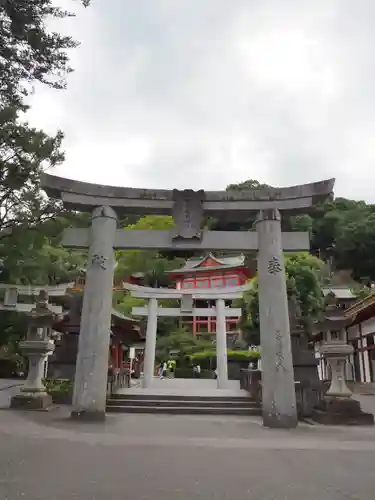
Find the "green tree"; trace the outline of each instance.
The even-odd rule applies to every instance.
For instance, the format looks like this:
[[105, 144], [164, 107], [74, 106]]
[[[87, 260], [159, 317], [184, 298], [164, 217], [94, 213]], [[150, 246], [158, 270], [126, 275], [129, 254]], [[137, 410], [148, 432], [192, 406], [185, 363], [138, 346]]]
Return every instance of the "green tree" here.
[[171, 351], [178, 351], [178, 356], [182, 363], [186, 358], [186, 357], [196, 352], [200, 352], [206, 349], [212, 349], [212, 341], [205, 340], [201, 340], [193, 336], [194, 335], [183, 328], [177, 328], [169, 333], [168, 335], [158, 336], [156, 347], [156, 356], [159, 361], [168, 359]]
[[41, 131], [37, 130], [19, 122], [18, 118], [19, 110], [14, 107], [8, 107], [0, 111], [0, 240], [10, 234], [18, 228], [23, 231], [26, 227], [34, 226], [55, 215], [60, 205], [47, 199], [40, 190], [39, 181], [40, 175], [44, 168], [52, 168], [64, 161], [64, 156], [61, 150], [62, 133], [57, 133], [56, 137], [49, 137]]
[[[307, 253], [286, 254], [285, 261], [285, 267], [287, 288], [288, 296], [295, 296], [300, 306], [301, 310], [302, 320], [308, 330], [312, 320], [319, 314], [323, 306], [323, 296], [321, 287], [322, 283], [321, 274], [324, 263], [317, 258]], [[240, 328], [245, 332], [248, 343], [259, 345], [259, 301], [257, 280], [253, 279], [253, 285], [240, 302], [243, 313]]]
[[0, 187], [0, 238], [6, 236], [16, 228], [32, 226], [53, 215], [60, 208], [59, 204], [49, 202], [40, 191], [39, 178], [42, 170], [56, 166], [63, 161], [64, 157], [61, 150], [62, 133], [58, 132], [54, 137], [48, 137], [45, 133], [30, 126], [23, 119], [28, 107], [25, 103], [25, 99], [33, 89], [33, 85], [37, 82], [62, 90], [66, 85], [66, 75], [72, 71], [69, 65], [68, 51], [78, 45], [72, 38], [48, 30], [47, 19], [62, 19], [73, 15], [57, 6], [53, 0], [2, 0], [0, 7]]
[[[62, 19], [74, 15], [58, 6], [51, 0], [35, 0], [31, 1], [19, 0], [2, 0], [0, 9], [0, 104], [5, 105], [11, 104], [19, 106], [24, 104], [23, 98], [31, 92], [35, 82], [40, 82], [54, 88], [59, 89], [66, 88], [66, 75], [72, 71], [69, 62], [68, 50], [77, 46], [77, 42], [70, 37], [48, 30], [46, 21], [52, 19]], [[90, 2], [84, 1], [85, 6]]]
[[[120, 279], [138, 272], [144, 275], [144, 285], [155, 287], [171, 285], [167, 275], [168, 271], [180, 267], [184, 263], [184, 259], [175, 255], [175, 253], [168, 253], [151, 250], [135, 250], [133, 251], [118, 251], [116, 255], [117, 260], [116, 277]], [[124, 230], [164, 230], [174, 228], [174, 223], [172, 217], [162, 216], [145, 216], [140, 219], [134, 224], [126, 226]]]
[[229, 191], [235, 191], [254, 190], [264, 190], [272, 187], [267, 184], [259, 183], [259, 181], [251, 179], [250, 179], [243, 182], [235, 184], [231, 184], [227, 186], [226, 190]]
[[48, 285], [70, 282], [76, 280], [85, 268], [86, 264], [87, 253], [62, 247], [61, 240], [62, 231], [65, 227], [81, 225], [83, 217], [73, 214], [69, 216], [61, 216], [41, 223], [35, 228], [22, 229], [19, 227], [8, 236], [0, 241], [0, 260], [1, 264], [0, 281], [4, 283]]

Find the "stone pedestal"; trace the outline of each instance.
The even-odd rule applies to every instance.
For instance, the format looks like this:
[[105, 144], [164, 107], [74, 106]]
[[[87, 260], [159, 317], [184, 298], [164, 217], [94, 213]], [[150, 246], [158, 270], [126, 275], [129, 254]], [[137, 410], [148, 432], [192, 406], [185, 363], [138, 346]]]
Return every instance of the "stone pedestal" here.
[[50, 340], [28, 340], [20, 343], [20, 347], [29, 360], [29, 367], [28, 376], [19, 394], [11, 398], [11, 408], [18, 409], [38, 410], [47, 408], [52, 405], [52, 397], [46, 393], [46, 389], [43, 384], [44, 370], [44, 364], [49, 354], [53, 352], [54, 348], [54, 343]]
[[108, 365], [111, 319], [114, 264], [114, 242], [117, 225], [116, 213], [108, 206], [96, 208], [93, 213], [90, 235], [90, 245], [81, 320], [73, 399], [73, 406], [72, 417], [76, 419], [93, 420], [101, 420], [105, 418]]
[[143, 388], [149, 388], [152, 384], [153, 379], [154, 375], [155, 359], [155, 354], [157, 331], [157, 310], [158, 306], [157, 299], [151, 297], [148, 302], [148, 318], [146, 335], [146, 339], [144, 361], [144, 376], [142, 382]]
[[276, 428], [292, 428], [298, 425], [292, 358], [290, 334], [288, 305], [283, 254], [282, 249], [282, 239], [280, 215], [277, 210], [265, 210], [260, 212], [257, 222], [257, 230], [259, 242], [258, 263], [259, 303], [260, 331], [262, 355], [262, 388], [263, 422], [265, 426]]
[[340, 341], [331, 341], [332, 342], [323, 345], [320, 350], [324, 357], [328, 362], [331, 369], [331, 384], [325, 396], [344, 398], [350, 398], [353, 394], [346, 384], [345, 373], [345, 367], [348, 356], [353, 353], [353, 346], [352, 346]]
[[224, 389], [228, 388], [228, 373], [227, 350], [227, 339], [226, 324], [225, 307], [225, 303], [224, 299], [216, 299], [216, 346], [217, 368], [217, 385], [218, 389]]
[[319, 378], [317, 366], [318, 362], [312, 349], [309, 349], [306, 334], [302, 331], [293, 330], [291, 334], [292, 355], [296, 394], [296, 399], [298, 414], [300, 418], [310, 417], [315, 409], [321, 404], [323, 395], [323, 385]]

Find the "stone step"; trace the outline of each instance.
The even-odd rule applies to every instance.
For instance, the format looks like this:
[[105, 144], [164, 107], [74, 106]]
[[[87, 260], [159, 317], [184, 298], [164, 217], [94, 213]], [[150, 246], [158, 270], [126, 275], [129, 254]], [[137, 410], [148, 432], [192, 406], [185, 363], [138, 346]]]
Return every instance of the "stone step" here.
[[198, 407], [190, 406], [166, 406], [150, 405], [146, 406], [136, 405], [127, 406], [117, 405], [119, 406], [110, 405], [106, 407], [108, 413], [134, 413], [157, 414], [194, 415], [242, 415], [247, 416], [251, 415], [256, 416], [261, 416], [261, 409], [256, 407], [238, 407], [232, 406], [228, 407], [220, 406], [202, 406]]
[[256, 408], [260, 406], [257, 403], [253, 401], [245, 399], [240, 401], [234, 401], [229, 399], [225, 400], [213, 400], [208, 398], [196, 400], [176, 399], [159, 399], [154, 397], [150, 397], [147, 399], [128, 398], [124, 399], [114, 398], [110, 398], [107, 403], [108, 406], [147, 406], [170, 407], [190, 407], [194, 408], [205, 407], [225, 407], [248, 408]]
[[247, 396], [215, 396], [193, 395], [160, 394], [128, 394], [112, 394], [110, 397], [111, 400], [151, 400], [149, 399], [156, 400], [179, 401], [220, 401], [243, 402], [252, 402], [251, 398]]

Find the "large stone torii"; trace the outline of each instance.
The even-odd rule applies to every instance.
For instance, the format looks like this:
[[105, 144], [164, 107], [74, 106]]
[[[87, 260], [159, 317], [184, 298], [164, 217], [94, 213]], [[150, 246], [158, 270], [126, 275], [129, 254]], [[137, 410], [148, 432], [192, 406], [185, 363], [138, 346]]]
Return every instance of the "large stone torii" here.
[[[72, 418], [105, 419], [107, 371], [114, 264], [114, 249], [175, 249], [243, 251], [258, 250], [259, 305], [262, 357], [262, 379], [263, 423], [269, 427], [296, 427], [297, 417], [291, 349], [286, 285], [285, 281], [283, 251], [300, 251], [309, 249], [309, 233], [281, 233], [281, 213], [304, 213], [318, 201], [326, 198], [332, 194], [335, 179], [286, 188], [270, 188], [263, 190], [217, 192], [203, 191], [156, 190], [114, 187], [85, 183], [44, 174], [40, 183], [49, 197], [62, 200], [64, 206], [69, 209], [92, 212], [91, 229], [65, 229], [63, 244], [68, 247], [89, 248], [89, 255], [83, 305], [74, 390]], [[163, 215], [172, 214], [176, 227], [171, 231], [117, 230], [117, 216], [126, 214], [148, 214]], [[204, 215], [240, 220], [249, 216], [249, 212], [257, 212], [256, 232], [208, 231], [201, 229]]]

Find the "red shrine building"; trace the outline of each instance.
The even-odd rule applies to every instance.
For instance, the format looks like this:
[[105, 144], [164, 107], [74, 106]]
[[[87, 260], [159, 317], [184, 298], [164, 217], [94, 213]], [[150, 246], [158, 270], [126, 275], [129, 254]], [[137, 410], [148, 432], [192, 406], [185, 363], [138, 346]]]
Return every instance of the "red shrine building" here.
[[[182, 268], [171, 271], [167, 274], [171, 279], [175, 280], [177, 289], [196, 289], [219, 288], [243, 285], [252, 277], [248, 268], [245, 264], [245, 255], [225, 257], [216, 257], [211, 253], [202, 257], [189, 259]], [[183, 319], [183, 325], [192, 330], [194, 335], [199, 335], [212, 333], [216, 332], [216, 317], [187, 317]], [[226, 321], [228, 335], [238, 335], [238, 322], [240, 317], [228, 317]], [[210, 301], [195, 301], [195, 307], [207, 307], [215, 305]]]

